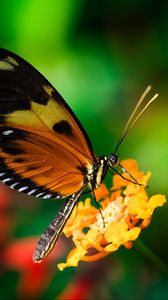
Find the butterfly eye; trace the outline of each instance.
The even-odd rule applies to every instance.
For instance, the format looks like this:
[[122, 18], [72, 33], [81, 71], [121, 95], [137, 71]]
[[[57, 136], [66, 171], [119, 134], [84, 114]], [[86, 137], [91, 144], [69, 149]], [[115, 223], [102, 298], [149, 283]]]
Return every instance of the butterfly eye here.
[[117, 166], [119, 162], [119, 158], [117, 154], [111, 154], [113, 153], [109, 154], [108, 159], [108, 166], [111, 167], [116, 167]]

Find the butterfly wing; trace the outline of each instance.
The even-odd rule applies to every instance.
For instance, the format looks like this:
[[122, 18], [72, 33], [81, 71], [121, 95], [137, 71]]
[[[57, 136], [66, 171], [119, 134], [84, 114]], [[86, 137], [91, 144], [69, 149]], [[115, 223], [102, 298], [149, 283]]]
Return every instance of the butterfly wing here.
[[90, 141], [82, 126], [70, 108], [61, 96], [39, 72], [24, 60], [16, 55], [4, 49], [0, 49], [0, 180], [11, 187], [25, 193], [38, 197], [42, 197], [46, 198], [53, 197], [57, 198], [67, 196], [80, 189], [84, 183], [84, 175], [92, 166], [95, 158]]

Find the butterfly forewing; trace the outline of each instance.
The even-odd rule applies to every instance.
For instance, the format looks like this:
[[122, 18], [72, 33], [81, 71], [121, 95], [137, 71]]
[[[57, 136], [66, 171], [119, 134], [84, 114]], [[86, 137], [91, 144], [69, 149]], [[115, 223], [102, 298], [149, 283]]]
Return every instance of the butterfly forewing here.
[[92, 165], [95, 159], [89, 139], [81, 124], [72, 111], [60, 95], [40, 73], [25, 61], [16, 55], [3, 49], [0, 49], [0, 180], [11, 187], [27, 194], [46, 198], [53, 197], [57, 198], [67, 196], [79, 190], [83, 186], [84, 174]]

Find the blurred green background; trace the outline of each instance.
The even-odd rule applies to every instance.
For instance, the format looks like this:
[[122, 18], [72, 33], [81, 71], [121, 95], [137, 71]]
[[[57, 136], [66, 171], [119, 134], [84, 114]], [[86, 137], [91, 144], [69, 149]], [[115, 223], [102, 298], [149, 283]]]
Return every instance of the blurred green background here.
[[[122, 0], [114, 1], [64, 0], [60, 1], [48, 0], [0, 0], [0, 46], [16, 53], [31, 63], [55, 86], [77, 115], [90, 136], [95, 151], [97, 155], [107, 154], [113, 150], [121, 132], [136, 102], [147, 85], [151, 84], [153, 88], [151, 95], [158, 92], [160, 97], [143, 115], [121, 146], [119, 153], [121, 159], [134, 158], [138, 161], [141, 170], [146, 171], [150, 170], [153, 174], [149, 185], [149, 194], [161, 193], [167, 195], [168, 153], [168, 9], [168, 1], [146, 0]], [[166, 275], [134, 249], [128, 251], [123, 249], [99, 262], [93, 263], [81, 263], [77, 269], [70, 268], [60, 273], [55, 266], [57, 262], [65, 259], [66, 254], [71, 248], [70, 242], [62, 238], [54, 250], [55, 254], [45, 263], [39, 266], [32, 265], [31, 258], [37, 239], [53, 217], [60, 206], [62, 201], [36, 199], [11, 191], [1, 186], [0, 205], [0, 236], [1, 256], [0, 299], [4, 300], [13, 299], [57, 299], [67, 300], [76, 299], [86, 300], [113, 299], [118, 300], [139, 299], [168, 299], [168, 281]], [[157, 255], [168, 264], [168, 241], [167, 237], [168, 227], [167, 217], [168, 209], [166, 205], [154, 213], [153, 219], [149, 228], [141, 234], [141, 240]]]

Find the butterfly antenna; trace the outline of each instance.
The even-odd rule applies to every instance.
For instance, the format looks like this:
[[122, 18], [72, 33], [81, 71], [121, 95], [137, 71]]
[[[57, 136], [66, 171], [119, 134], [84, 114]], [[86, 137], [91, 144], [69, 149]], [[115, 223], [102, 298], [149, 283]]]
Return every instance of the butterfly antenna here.
[[155, 94], [147, 103], [140, 111], [137, 115], [138, 110], [149, 92], [151, 90], [151, 86], [149, 84], [141, 96], [132, 113], [126, 124], [126, 125], [123, 131], [115, 148], [114, 154], [115, 153], [117, 153], [117, 151], [122, 142], [128, 133], [131, 129], [142, 114], [147, 108], [158, 96], [158, 94]]

